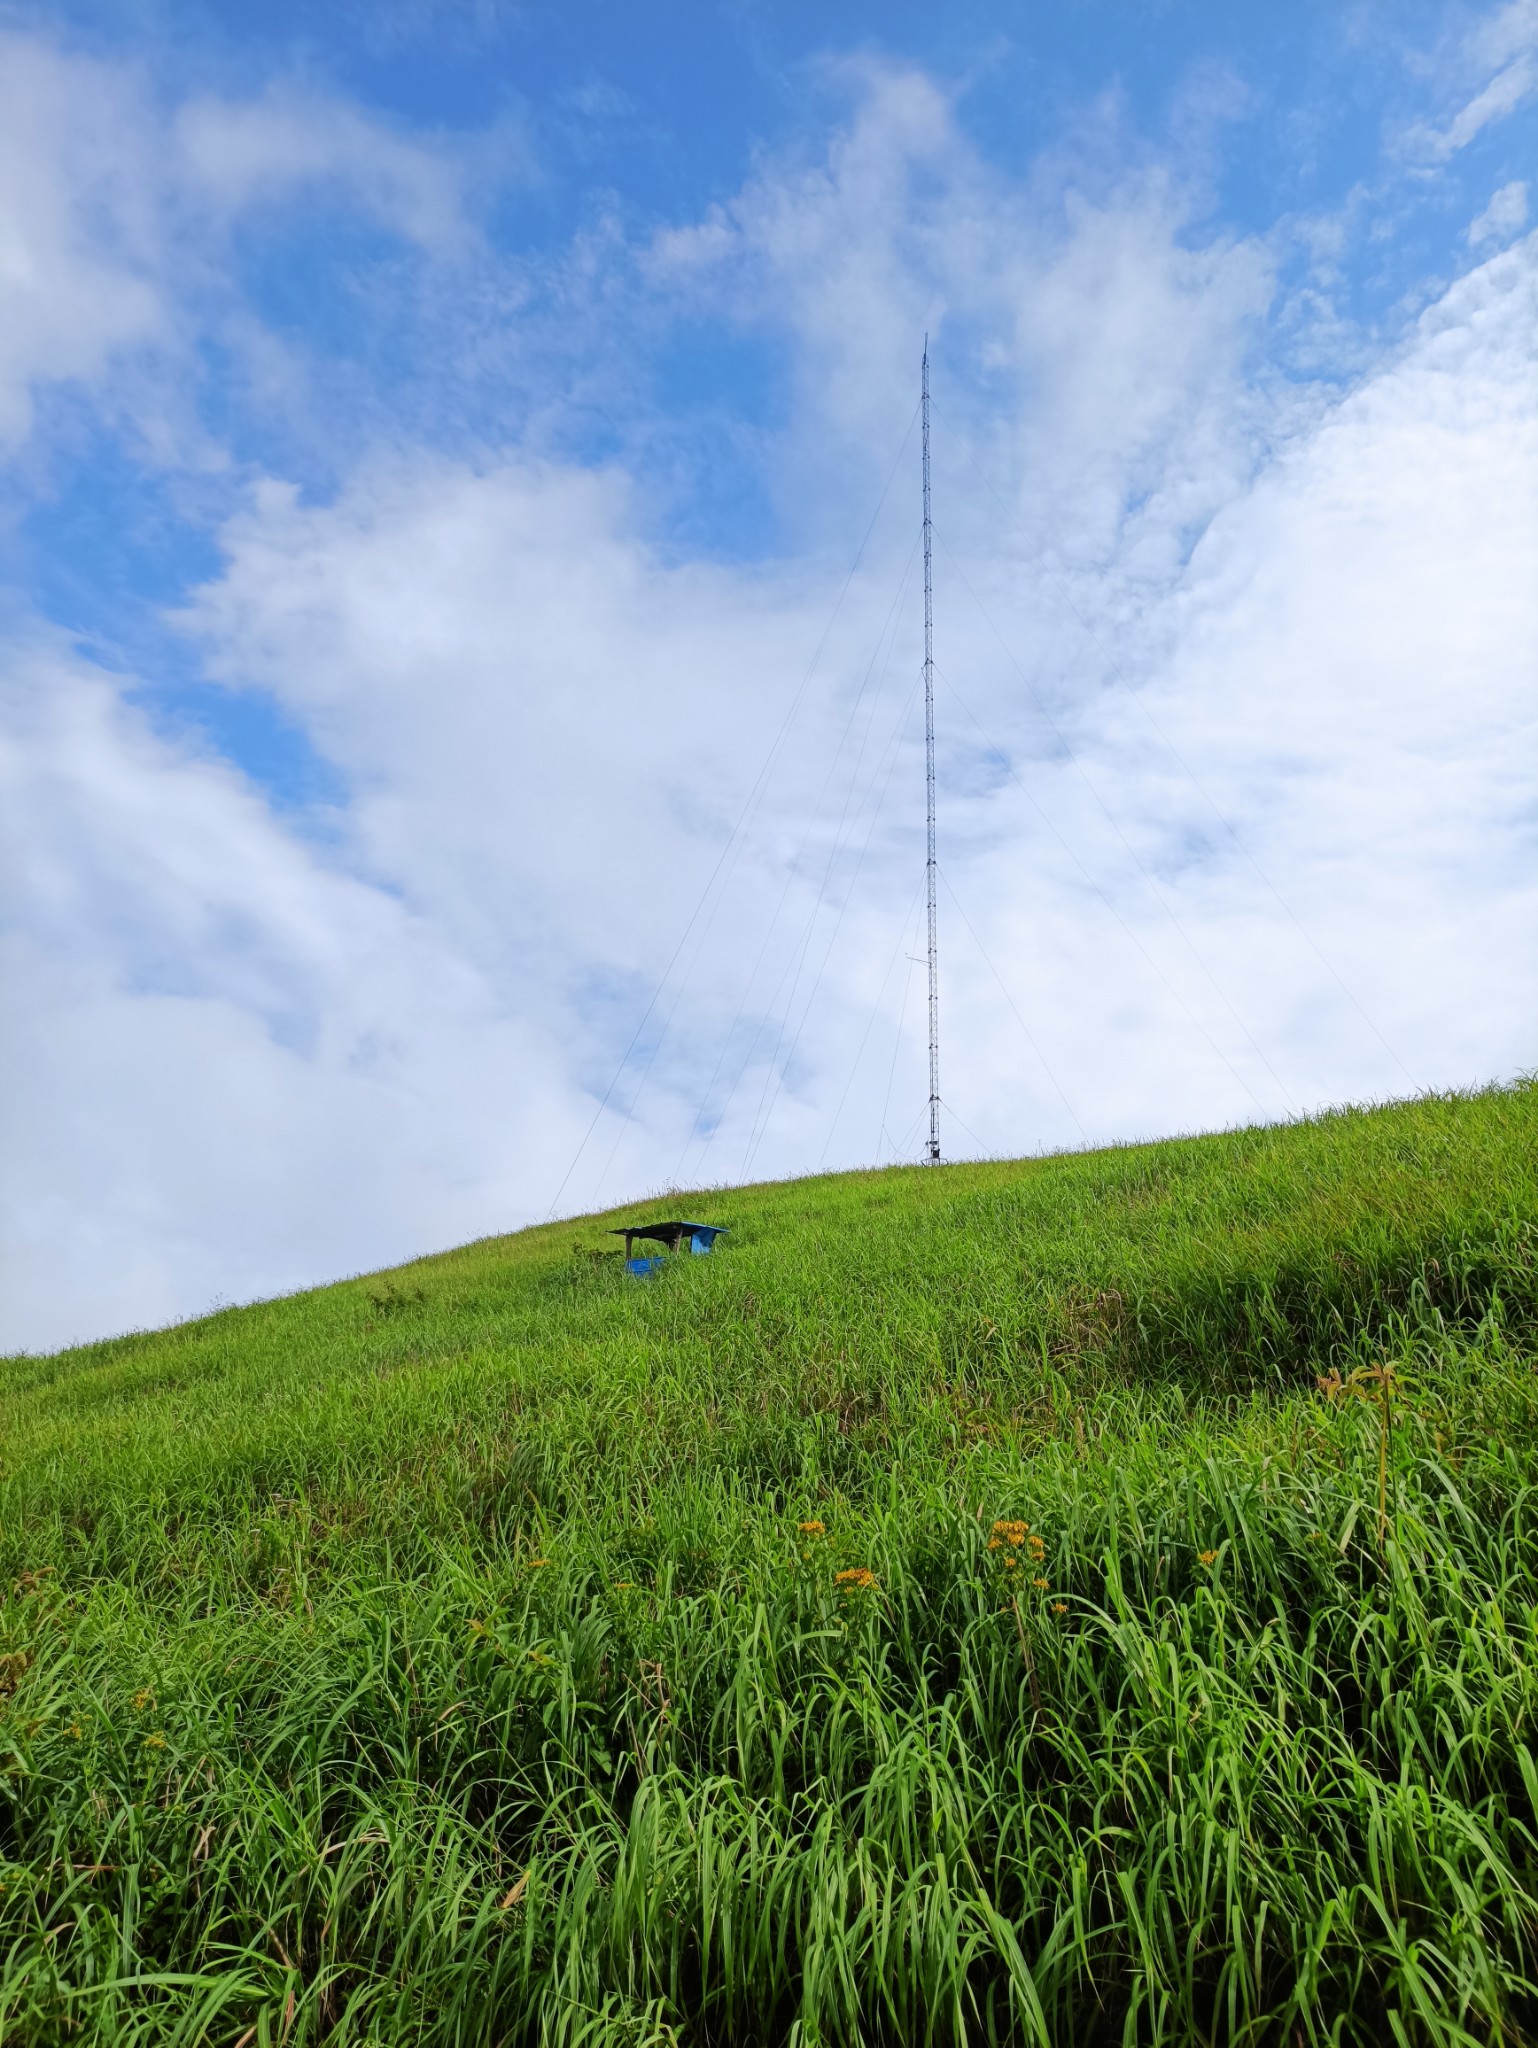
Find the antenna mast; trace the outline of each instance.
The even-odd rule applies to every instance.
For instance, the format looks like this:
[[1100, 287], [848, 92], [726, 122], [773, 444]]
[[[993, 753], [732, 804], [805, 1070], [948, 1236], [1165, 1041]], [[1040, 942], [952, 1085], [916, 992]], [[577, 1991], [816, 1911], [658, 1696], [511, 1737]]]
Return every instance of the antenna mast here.
[[928, 1163], [940, 1163], [937, 937], [936, 785], [932, 633], [932, 533], [931, 522], [929, 366], [926, 334], [922, 366], [922, 452], [924, 590], [924, 659], [923, 670], [925, 709], [927, 828], [927, 888], [929, 1079]]

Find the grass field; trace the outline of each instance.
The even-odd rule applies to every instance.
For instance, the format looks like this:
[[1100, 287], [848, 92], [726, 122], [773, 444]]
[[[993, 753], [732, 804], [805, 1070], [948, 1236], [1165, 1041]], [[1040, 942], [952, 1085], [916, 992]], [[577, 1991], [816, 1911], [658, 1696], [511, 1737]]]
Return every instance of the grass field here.
[[714, 1254], [633, 1282], [606, 1249], [605, 1218], [548, 1226], [288, 1300], [1, 1368], [0, 2042], [309, 2043], [1520, 2042], [1538, 2039], [1538, 1096], [1532, 1084], [1271, 1129], [1040, 1161], [840, 1176], [649, 1205], [731, 1225]]

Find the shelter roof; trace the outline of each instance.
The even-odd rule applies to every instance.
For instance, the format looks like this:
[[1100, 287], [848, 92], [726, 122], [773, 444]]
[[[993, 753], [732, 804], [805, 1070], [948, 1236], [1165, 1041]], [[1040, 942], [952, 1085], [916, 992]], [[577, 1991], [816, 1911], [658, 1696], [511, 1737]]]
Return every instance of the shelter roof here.
[[613, 1228], [608, 1233], [628, 1238], [649, 1239], [672, 1244], [683, 1237], [699, 1233], [722, 1234], [726, 1227], [717, 1225], [681, 1220], [667, 1220], [650, 1224], [625, 1226]]

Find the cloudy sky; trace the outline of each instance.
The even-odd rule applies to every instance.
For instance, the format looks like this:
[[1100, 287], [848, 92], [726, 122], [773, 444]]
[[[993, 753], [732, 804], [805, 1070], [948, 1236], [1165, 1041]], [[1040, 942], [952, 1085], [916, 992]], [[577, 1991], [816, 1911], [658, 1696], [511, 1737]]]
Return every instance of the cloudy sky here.
[[920, 1156], [925, 1105], [918, 365], [928, 332], [933, 384], [944, 1143], [948, 1156], [1005, 1155], [1251, 1121], [1516, 1074], [1538, 1064], [1538, 8], [1381, 0], [1260, 8], [1123, 0], [1028, 6], [506, 0], [59, 2], [0, 12], [0, 1345], [34, 1350], [202, 1311], [639, 1194]]

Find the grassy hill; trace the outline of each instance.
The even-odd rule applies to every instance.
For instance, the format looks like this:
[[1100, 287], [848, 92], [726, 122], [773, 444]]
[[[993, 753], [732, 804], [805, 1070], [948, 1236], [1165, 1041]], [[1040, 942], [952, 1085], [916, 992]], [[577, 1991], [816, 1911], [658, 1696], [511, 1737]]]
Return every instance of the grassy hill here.
[[622, 1274], [600, 1217], [544, 1227], [298, 1297], [0, 1368], [0, 2042], [321, 2042], [1506, 2042], [1538, 2038], [1538, 1087], [1526, 1086], [1271, 1129], [1039, 1161], [848, 1175], [686, 1200], [731, 1235], [641, 1283]]

